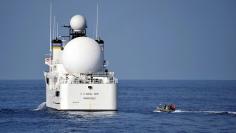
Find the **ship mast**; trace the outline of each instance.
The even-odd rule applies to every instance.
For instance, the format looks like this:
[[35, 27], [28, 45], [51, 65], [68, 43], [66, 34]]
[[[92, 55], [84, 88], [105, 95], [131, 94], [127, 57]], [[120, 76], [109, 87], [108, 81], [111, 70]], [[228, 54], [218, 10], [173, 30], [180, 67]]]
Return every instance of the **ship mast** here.
[[52, 38], [52, 7], [53, 9], [52, 5], [52, 1], [50, 1], [50, 11], [49, 15], [50, 13], [49, 18], [50, 16], [49, 21], [49, 26], [50, 38], [49, 42], [50, 41], [49, 45], [50, 43], [50, 53], [52, 50], [51, 44]]
[[98, 30], [99, 26], [98, 28], [99, 24], [99, 3], [97, 1], [97, 5], [96, 18], [96, 37], [95, 37], [97, 41], [99, 39], [98, 34]]

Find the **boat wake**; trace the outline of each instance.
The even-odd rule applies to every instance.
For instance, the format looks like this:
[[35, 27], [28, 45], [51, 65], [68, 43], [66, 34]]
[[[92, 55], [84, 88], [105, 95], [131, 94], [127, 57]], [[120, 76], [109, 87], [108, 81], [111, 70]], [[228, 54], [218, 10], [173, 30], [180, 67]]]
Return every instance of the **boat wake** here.
[[41, 102], [43, 103], [39, 104], [37, 108], [33, 110], [36, 111], [45, 110], [46, 108], [46, 102]]
[[[198, 113], [213, 114], [227, 114], [236, 115], [236, 112], [230, 111], [195, 111], [181, 110], [176, 110], [170, 113]], [[158, 110], [157, 110], [152, 111], [155, 112], [162, 112]]]

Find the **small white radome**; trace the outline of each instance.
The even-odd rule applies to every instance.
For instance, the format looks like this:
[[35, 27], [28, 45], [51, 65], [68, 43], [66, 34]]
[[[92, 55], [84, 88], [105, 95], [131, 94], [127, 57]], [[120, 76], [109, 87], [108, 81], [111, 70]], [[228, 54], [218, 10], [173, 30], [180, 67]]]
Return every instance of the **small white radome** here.
[[70, 25], [73, 30], [78, 31], [84, 30], [86, 27], [86, 20], [84, 16], [78, 15], [76, 15], [72, 17], [70, 21]]

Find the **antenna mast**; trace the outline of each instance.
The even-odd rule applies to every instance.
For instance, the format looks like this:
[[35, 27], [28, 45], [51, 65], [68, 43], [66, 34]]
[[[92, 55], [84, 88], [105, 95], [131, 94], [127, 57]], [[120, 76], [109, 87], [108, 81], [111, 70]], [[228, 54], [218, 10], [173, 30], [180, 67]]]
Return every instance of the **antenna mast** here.
[[50, 51], [52, 51], [51, 43], [52, 39], [52, 7], [53, 9], [52, 5], [52, 1], [50, 1], [50, 16], [49, 21], [50, 25], [49, 23], [50, 29], [50, 44], [49, 42], [50, 46]]
[[99, 19], [99, 3], [97, 1], [97, 8], [96, 21], [96, 39], [99, 39], [98, 35], [98, 31]]
[[58, 29], [59, 25], [58, 27], [59, 24], [57, 22], [57, 24], [56, 36], [58, 39], [59, 36]]
[[53, 39], [55, 39], [56, 35], [56, 16], [54, 16], [53, 25]]

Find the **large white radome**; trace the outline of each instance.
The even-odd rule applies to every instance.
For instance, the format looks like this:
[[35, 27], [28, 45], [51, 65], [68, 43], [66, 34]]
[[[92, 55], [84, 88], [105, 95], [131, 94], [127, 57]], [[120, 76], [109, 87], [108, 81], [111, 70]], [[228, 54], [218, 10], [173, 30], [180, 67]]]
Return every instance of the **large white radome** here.
[[77, 38], [76, 38], [67, 43], [67, 44], [64, 48], [62, 56], [62, 61], [64, 66], [66, 70], [67, 71], [72, 74], [87, 73], [91, 73], [99, 71], [101, 69], [103, 60], [102, 57], [101, 49], [98, 43], [94, 40], [88, 37], [79, 37]]

